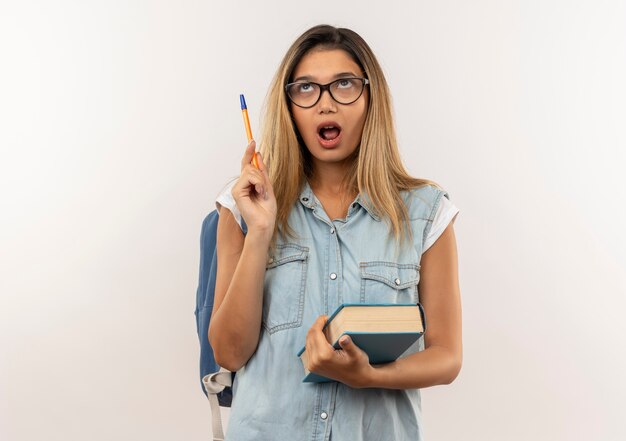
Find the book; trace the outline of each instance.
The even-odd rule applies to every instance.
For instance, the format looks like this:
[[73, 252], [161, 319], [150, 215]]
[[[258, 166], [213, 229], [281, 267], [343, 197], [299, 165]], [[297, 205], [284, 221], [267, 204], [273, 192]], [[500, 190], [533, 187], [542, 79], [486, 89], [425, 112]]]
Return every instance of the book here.
[[[368, 354], [370, 364], [380, 364], [394, 361], [422, 336], [425, 331], [424, 311], [420, 304], [344, 304], [339, 306], [329, 318], [324, 326], [323, 330], [328, 342], [332, 344], [335, 349], [340, 350], [339, 339], [344, 335], [349, 335], [355, 344]], [[333, 380], [309, 371], [305, 368], [305, 376], [302, 382], [328, 382]], [[300, 358], [304, 367], [307, 363], [307, 355], [304, 347], [297, 354]]]

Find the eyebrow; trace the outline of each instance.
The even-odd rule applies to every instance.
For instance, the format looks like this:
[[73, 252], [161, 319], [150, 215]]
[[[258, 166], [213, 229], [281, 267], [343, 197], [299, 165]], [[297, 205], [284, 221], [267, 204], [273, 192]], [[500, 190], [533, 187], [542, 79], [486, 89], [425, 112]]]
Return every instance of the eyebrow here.
[[[341, 78], [350, 77], [359, 77], [359, 75], [358, 75], [353, 72], [342, 72], [337, 74], [336, 73], [333, 77], [332, 76], [333, 80]], [[300, 76], [294, 79], [293, 82], [305, 81], [309, 82], [313, 80], [315, 78], [314, 77], [307, 75], [303, 75], [305, 76]]]

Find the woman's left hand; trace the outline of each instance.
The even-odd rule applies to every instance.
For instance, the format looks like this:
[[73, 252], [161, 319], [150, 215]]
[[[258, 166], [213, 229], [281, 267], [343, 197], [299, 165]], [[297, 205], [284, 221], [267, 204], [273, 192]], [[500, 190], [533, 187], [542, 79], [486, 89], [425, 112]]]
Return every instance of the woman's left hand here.
[[339, 343], [342, 350], [336, 350], [327, 340], [322, 330], [327, 320], [327, 316], [319, 316], [307, 333], [305, 349], [307, 353], [308, 370], [315, 373], [341, 382], [353, 388], [367, 388], [374, 369], [370, 363], [367, 355], [364, 351], [357, 347], [349, 336], [345, 335], [340, 338]]

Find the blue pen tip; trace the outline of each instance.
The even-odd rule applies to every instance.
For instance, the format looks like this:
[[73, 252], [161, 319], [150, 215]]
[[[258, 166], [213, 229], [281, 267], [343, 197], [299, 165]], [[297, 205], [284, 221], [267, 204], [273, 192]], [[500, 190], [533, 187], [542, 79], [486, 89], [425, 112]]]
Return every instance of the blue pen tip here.
[[240, 94], [240, 98], [241, 110], [247, 109], [246, 102], [243, 94]]

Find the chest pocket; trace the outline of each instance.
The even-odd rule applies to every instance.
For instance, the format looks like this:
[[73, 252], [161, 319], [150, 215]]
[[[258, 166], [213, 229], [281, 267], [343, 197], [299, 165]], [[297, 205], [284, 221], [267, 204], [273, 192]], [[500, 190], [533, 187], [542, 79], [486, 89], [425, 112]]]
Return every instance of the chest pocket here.
[[282, 330], [301, 326], [302, 322], [309, 248], [289, 243], [277, 245], [272, 256], [270, 256], [267, 263], [264, 284], [263, 313], [263, 325], [270, 334]]
[[361, 286], [360, 301], [366, 303], [416, 303], [419, 301], [418, 297], [417, 286], [419, 282], [419, 272], [420, 266], [416, 264], [401, 264], [392, 262], [376, 261], [360, 263]]

